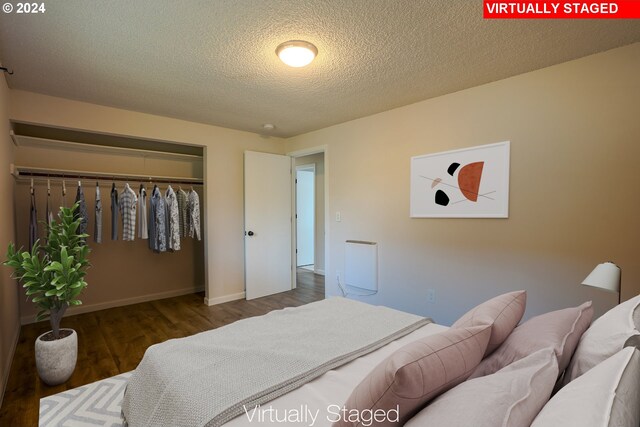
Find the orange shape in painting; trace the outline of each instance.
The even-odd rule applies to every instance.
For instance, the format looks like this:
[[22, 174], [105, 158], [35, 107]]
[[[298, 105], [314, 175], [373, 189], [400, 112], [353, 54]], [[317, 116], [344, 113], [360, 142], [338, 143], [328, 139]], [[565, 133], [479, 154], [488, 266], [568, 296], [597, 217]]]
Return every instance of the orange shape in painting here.
[[458, 176], [458, 183], [461, 191], [466, 198], [471, 201], [476, 202], [478, 198], [478, 194], [483, 168], [485, 162], [475, 162], [466, 165], [460, 169]]

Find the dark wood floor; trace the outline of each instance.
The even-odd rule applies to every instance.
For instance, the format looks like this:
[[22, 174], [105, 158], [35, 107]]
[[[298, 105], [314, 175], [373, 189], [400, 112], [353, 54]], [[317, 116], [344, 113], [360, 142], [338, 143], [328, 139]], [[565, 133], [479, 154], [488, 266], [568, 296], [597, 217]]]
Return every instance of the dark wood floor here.
[[36, 371], [34, 355], [34, 340], [41, 334], [50, 329], [47, 321], [23, 326], [13, 361], [0, 414], [0, 426], [38, 426], [39, 399], [54, 394], [135, 369], [149, 346], [169, 339], [183, 337], [222, 326], [240, 319], [264, 314], [272, 310], [301, 305], [324, 298], [324, 277], [305, 270], [298, 270], [298, 287], [294, 290], [249, 301], [240, 300], [209, 307], [203, 304], [203, 294], [194, 294], [72, 316], [63, 319], [62, 326], [75, 329], [78, 334], [78, 361], [73, 375], [64, 385], [49, 387], [40, 381]]

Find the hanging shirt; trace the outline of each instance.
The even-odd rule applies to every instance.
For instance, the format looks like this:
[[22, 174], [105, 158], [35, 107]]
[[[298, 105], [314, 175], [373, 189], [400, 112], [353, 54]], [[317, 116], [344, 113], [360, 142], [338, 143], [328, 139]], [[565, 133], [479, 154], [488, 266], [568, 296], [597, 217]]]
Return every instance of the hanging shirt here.
[[29, 250], [30, 253], [35, 243], [38, 239], [37, 220], [37, 211], [35, 197], [35, 191], [32, 187], [31, 192], [30, 217], [29, 222]]
[[157, 200], [153, 197], [157, 188], [157, 184], [152, 190], [151, 198], [149, 202], [148, 223], [148, 237], [149, 235], [148, 243], [150, 250], [156, 250], [157, 245], [155, 221], [156, 216], [157, 204]]
[[151, 249], [157, 252], [166, 252], [166, 211], [165, 202], [158, 187], [155, 186], [150, 200], [149, 221], [149, 245]]
[[98, 243], [102, 243], [102, 204], [101, 200], [100, 189], [96, 183], [95, 208], [95, 213], [94, 236], [94, 242]]
[[130, 188], [129, 184], [125, 184], [124, 190], [120, 193], [118, 202], [121, 215], [122, 215], [123, 233], [123, 241], [133, 241], [135, 238], [135, 228], [137, 204], [137, 197], [134, 191]]
[[79, 205], [75, 213], [75, 218], [80, 218], [80, 224], [77, 230], [77, 234], [86, 234], [88, 230], [88, 214], [85, 199], [81, 185], [78, 185], [76, 197], [75, 202], [79, 204]]
[[118, 236], [118, 226], [119, 208], [118, 193], [114, 183], [113, 182], [111, 193], [111, 212], [112, 216], [111, 221], [111, 240], [117, 240]]
[[146, 208], [146, 201], [147, 195], [146, 190], [142, 184], [139, 190], [137, 211], [138, 217], [138, 237], [142, 239], [148, 239], [149, 234], [148, 233], [147, 215]]
[[193, 238], [195, 236], [197, 240], [201, 240], [200, 231], [200, 216], [199, 197], [197, 193], [193, 190], [191, 190], [188, 195], [188, 205], [187, 205], [189, 236]]
[[174, 251], [180, 250], [180, 235], [179, 212], [176, 194], [170, 185], [168, 187], [165, 196], [165, 202], [167, 214], [166, 218], [167, 228], [167, 249]]
[[46, 203], [45, 222], [45, 237], [48, 242], [49, 230], [50, 228], [53, 223], [53, 215], [50, 209], [50, 202], [51, 194], [49, 185], [48, 184], [47, 195]]
[[[50, 190], [48, 189], [46, 205], [46, 219], [47, 226], [51, 226], [54, 220], [52, 211], [50, 209], [50, 199], [51, 197]], [[48, 232], [48, 227], [47, 229], [47, 234]]]
[[64, 179], [63, 178], [62, 185], [62, 199], [61, 203], [63, 207], [65, 207], [67, 206], [66, 201], [66, 195], [67, 193], [66, 188], [66, 184]]
[[187, 211], [188, 197], [186, 192], [180, 188], [176, 193], [176, 196], [178, 204], [179, 217], [179, 221], [180, 237], [187, 237], [188, 233], [188, 219]]

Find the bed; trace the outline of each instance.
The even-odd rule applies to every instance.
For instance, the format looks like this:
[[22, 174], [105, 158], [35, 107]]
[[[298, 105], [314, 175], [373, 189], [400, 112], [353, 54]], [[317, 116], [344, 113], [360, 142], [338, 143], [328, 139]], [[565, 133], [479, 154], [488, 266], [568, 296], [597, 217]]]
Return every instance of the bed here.
[[[636, 349], [622, 347], [638, 331], [640, 296], [620, 306], [598, 320], [594, 333], [586, 334], [586, 345], [581, 339], [591, 323], [591, 303], [530, 319], [518, 326], [525, 309], [526, 293], [521, 291], [501, 295], [475, 307], [450, 328], [413, 315], [340, 298], [335, 298], [293, 309], [286, 309], [186, 338], [170, 341], [151, 347], [129, 381], [123, 402], [123, 415], [130, 425], [193, 425], [233, 427], [282, 424], [300, 426], [319, 426], [465, 425], [544, 426], [558, 425], [557, 412], [570, 417], [563, 400], [572, 401], [571, 389], [586, 389], [593, 380], [599, 393], [611, 389], [613, 397], [599, 410], [603, 420], [573, 425], [636, 426], [640, 423], [640, 357]], [[600, 329], [610, 331], [614, 322], [621, 323], [619, 337], [603, 347], [592, 343], [602, 341]], [[608, 385], [587, 370], [597, 371], [605, 361], [612, 366], [598, 376], [609, 379]], [[572, 359], [574, 353], [586, 353], [590, 366]], [[565, 383], [566, 387], [549, 400], [553, 391]], [[588, 353], [595, 347], [599, 349], [597, 357]], [[311, 356], [299, 349], [308, 347]], [[585, 414], [579, 409], [575, 418]]]

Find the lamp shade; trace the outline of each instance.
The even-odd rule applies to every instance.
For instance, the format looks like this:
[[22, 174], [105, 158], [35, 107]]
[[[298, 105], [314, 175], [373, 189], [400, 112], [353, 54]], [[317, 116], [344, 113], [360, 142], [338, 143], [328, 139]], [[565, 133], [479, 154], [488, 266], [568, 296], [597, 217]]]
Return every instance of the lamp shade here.
[[621, 272], [620, 268], [615, 264], [611, 262], [600, 263], [583, 281], [581, 284], [594, 287], [613, 292], [620, 292]]

